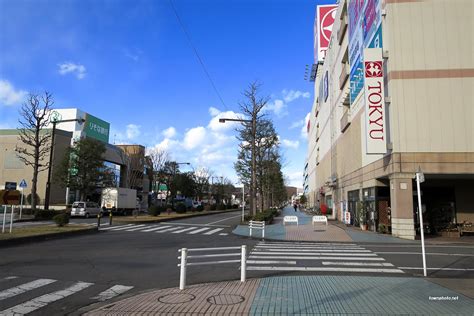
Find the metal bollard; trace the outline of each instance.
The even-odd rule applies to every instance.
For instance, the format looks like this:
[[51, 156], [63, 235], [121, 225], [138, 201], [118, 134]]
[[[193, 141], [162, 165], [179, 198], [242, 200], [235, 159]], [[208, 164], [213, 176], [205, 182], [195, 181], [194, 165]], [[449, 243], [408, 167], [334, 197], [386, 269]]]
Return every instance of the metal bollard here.
[[11, 212], [10, 225], [9, 233], [12, 233], [13, 219], [14, 212], [14, 208], [12, 204], [11, 208]]
[[3, 234], [5, 230], [6, 214], [7, 210], [7, 206], [5, 204], [4, 209], [3, 219], [2, 228], [2, 232]]
[[101, 220], [101, 215], [100, 212], [97, 216], [98, 221], [97, 224], [97, 230], [101, 229], [100, 228]]
[[112, 220], [113, 214], [112, 216], [112, 211], [109, 211], [109, 226], [112, 226]]
[[246, 280], [246, 245], [242, 245], [242, 247], [241, 252], [242, 250], [241, 257], [241, 282], [245, 282]]
[[265, 223], [263, 223], [262, 232], [262, 239], [265, 239]]
[[249, 229], [250, 229], [249, 233], [249, 237], [252, 237], [252, 224], [253, 226], [252, 221], [250, 221]]
[[180, 290], [184, 290], [186, 281], [186, 270], [187, 252], [187, 248], [182, 248], [181, 251], [181, 256], [180, 275], [180, 284], [179, 288]]

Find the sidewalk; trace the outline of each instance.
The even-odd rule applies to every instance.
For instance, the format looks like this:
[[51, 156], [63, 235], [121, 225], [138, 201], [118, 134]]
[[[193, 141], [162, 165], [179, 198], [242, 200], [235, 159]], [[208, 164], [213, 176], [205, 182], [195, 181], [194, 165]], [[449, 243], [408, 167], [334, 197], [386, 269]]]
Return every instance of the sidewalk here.
[[[455, 282], [460, 280], [431, 280], [422, 278], [325, 275], [268, 277], [260, 279], [249, 279], [244, 283], [233, 281], [192, 285], [181, 291], [177, 288], [155, 290], [105, 305], [85, 314], [90, 316], [109, 315], [320, 315], [324, 314], [341, 315], [356, 315], [444, 314], [471, 315], [474, 308], [474, 298], [466, 296], [442, 286], [448, 281]], [[328, 226], [319, 223], [314, 228], [311, 223], [311, 217], [299, 211], [295, 213], [292, 208], [285, 208], [280, 217], [276, 218], [273, 224], [265, 227], [265, 240], [342, 242], [401, 243], [412, 243], [417, 241], [402, 240], [391, 236], [361, 231], [340, 224], [328, 222]], [[298, 216], [299, 225], [291, 224], [283, 225], [284, 215]], [[248, 226], [239, 225], [232, 233], [243, 236], [249, 236]], [[256, 229], [253, 233], [254, 238], [259, 238], [262, 232]], [[462, 292], [470, 296], [473, 291], [467, 290]], [[469, 288], [465, 283], [462, 287]]]

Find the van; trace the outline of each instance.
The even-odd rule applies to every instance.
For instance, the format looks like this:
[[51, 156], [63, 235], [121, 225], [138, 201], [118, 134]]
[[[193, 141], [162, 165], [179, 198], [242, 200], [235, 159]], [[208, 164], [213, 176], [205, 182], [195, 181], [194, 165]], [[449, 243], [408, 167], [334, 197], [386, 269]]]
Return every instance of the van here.
[[102, 215], [102, 211], [98, 204], [94, 202], [87, 202], [77, 201], [72, 204], [71, 215], [71, 217], [76, 216], [82, 216], [86, 218], [88, 218], [92, 216], [97, 216], [98, 214]]

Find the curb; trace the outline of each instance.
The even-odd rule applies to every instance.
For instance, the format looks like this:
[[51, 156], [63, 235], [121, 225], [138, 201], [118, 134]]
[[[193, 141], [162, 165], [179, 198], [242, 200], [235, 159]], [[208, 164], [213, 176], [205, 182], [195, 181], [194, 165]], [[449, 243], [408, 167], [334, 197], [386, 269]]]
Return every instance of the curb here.
[[237, 210], [227, 210], [225, 211], [215, 211], [204, 213], [200, 212], [195, 214], [188, 214], [185, 216], [169, 218], [161, 218], [163, 219], [157, 218], [156, 220], [138, 221], [117, 220], [113, 220], [113, 224], [127, 224], [131, 223], [136, 224], [140, 224], [155, 223], [172, 221], [184, 219], [188, 218], [204, 216], [218, 214], [229, 213], [239, 211]]
[[0, 240], [0, 247], [6, 247], [29, 243], [34, 242], [40, 242], [54, 239], [58, 239], [66, 237], [70, 237], [91, 234], [98, 233], [97, 227], [92, 227], [87, 229], [75, 231], [57, 233], [49, 234], [44, 234], [32, 236], [28, 236], [11, 239], [5, 240]]

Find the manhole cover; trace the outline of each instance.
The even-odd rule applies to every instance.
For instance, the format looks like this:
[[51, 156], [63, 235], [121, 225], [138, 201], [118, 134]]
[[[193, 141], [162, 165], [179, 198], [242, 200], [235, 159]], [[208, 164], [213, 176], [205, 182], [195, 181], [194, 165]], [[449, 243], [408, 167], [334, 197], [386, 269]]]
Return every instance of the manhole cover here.
[[167, 304], [177, 304], [189, 302], [195, 299], [195, 296], [191, 294], [183, 293], [173, 293], [171, 294], [163, 295], [158, 298], [158, 301]]
[[213, 296], [207, 298], [207, 300], [210, 304], [221, 305], [230, 305], [242, 303], [245, 299], [243, 296], [230, 294], [222, 294]]

